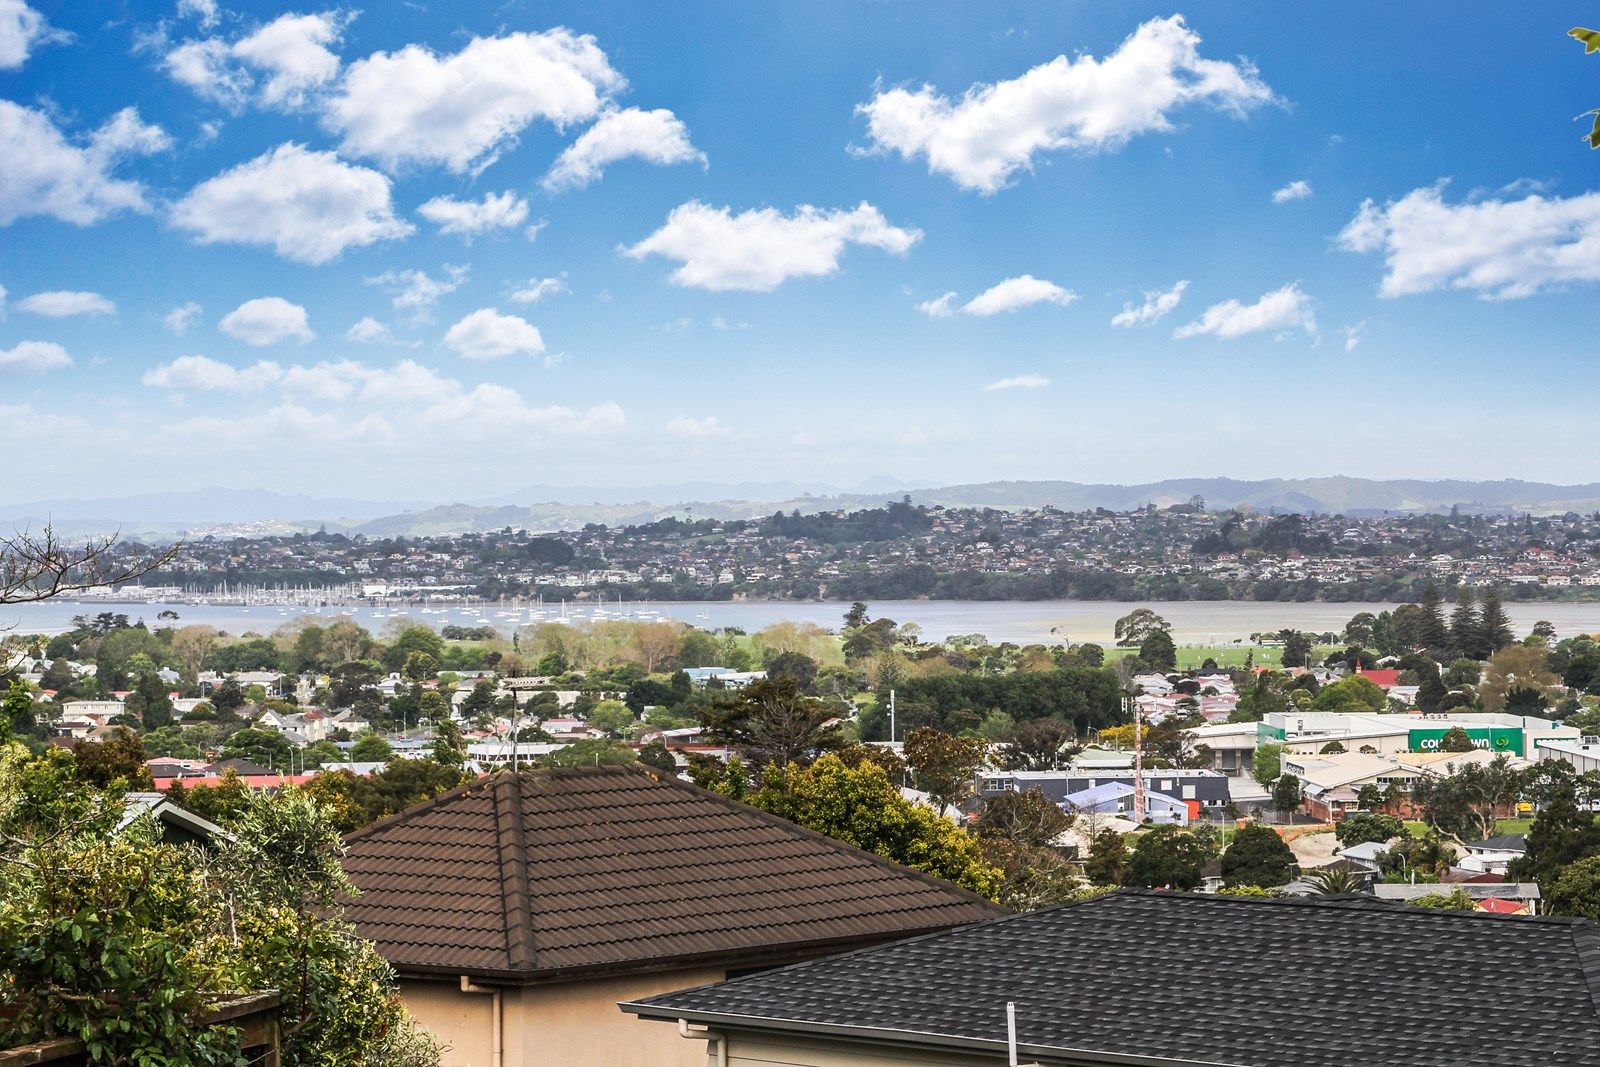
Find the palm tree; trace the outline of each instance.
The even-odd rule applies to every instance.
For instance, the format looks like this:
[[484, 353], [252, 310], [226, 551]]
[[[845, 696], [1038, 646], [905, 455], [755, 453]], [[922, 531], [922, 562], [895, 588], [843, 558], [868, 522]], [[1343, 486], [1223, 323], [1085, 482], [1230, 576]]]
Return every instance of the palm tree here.
[[1307, 877], [1304, 881], [1311, 887], [1313, 895], [1329, 895], [1358, 893], [1361, 889], [1364, 879], [1354, 871], [1347, 867], [1331, 867], [1319, 871]]

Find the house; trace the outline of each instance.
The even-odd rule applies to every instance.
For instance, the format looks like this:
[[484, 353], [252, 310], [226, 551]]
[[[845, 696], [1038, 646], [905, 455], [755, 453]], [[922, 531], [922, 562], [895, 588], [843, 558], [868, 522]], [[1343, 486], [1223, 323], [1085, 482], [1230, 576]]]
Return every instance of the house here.
[[[1120, 782], [1108, 782], [1091, 788], [1069, 794], [1058, 805], [1068, 814], [1115, 814], [1131, 817], [1134, 810], [1134, 789], [1131, 784]], [[1154, 823], [1187, 826], [1191, 819], [1190, 803], [1157, 792], [1147, 791], [1145, 797], [1145, 817]]]
[[[1103, 769], [1076, 765], [1063, 770], [986, 772], [979, 776], [976, 793], [985, 799], [1006, 792], [1023, 792], [1036, 788], [1053, 802], [1059, 804], [1069, 795], [1110, 783], [1132, 784], [1135, 778], [1131, 767], [1107, 767]], [[1198, 769], [1155, 769], [1141, 772], [1146, 791], [1173, 797], [1189, 805], [1191, 821], [1206, 813], [1221, 812], [1230, 803], [1229, 778], [1214, 771]]]
[[[998, 1067], [1009, 1062], [1058, 1067], [1343, 1067], [1373, 1063], [1390, 1067], [1600, 1065], [1600, 976], [1591, 963], [1600, 947], [1600, 925], [1588, 921], [1420, 909], [1349, 896], [1258, 899], [1123, 889], [1097, 898], [621, 1004], [621, 1010], [709, 1048], [711, 1062], [736, 1067], [777, 1064], [787, 1067]], [[1307, 982], [1325, 973], [1336, 960], [1337, 980]]]
[[723, 980], [731, 975], [995, 917], [1001, 910], [983, 898], [716, 794], [636, 766], [497, 773], [347, 836], [345, 869], [362, 894], [346, 904], [346, 915], [397, 971], [401, 998], [417, 1020], [450, 1046], [444, 1064], [513, 1067], [580, 1063], [590, 1067], [704, 1067], [703, 1051], [666, 1028], [644, 1027], [616, 1012], [615, 1002]]
[[160, 792], [132, 792], [125, 796], [123, 813], [116, 828], [119, 832], [147, 813], [156, 820], [163, 841], [170, 844], [206, 844], [228, 838], [228, 834], [214, 823], [185, 809]]
[[1524, 883], [1460, 881], [1447, 884], [1378, 883], [1371, 887], [1371, 892], [1377, 899], [1385, 901], [1407, 902], [1426, 896], [1464, 892], [1476, 902], [1492, 899], [1509, 900], [1536, 912], [1541, 895], [1537, 883]]
[[1483, 840], [1466, 844], [1467, 855], [1461, 858], [1457, 864], [1463, 870], [1504, 876], [1510, 863], [1526, 855], [1527, 847], [1525, 834], [1501, 834]]

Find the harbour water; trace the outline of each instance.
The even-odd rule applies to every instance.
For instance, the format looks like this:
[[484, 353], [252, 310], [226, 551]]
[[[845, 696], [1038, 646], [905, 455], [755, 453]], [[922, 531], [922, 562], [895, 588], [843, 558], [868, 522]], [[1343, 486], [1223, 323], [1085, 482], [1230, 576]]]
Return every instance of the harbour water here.
[[[446, 625], [491, 626], [508, 635], [521, 625], [590, 619], [670, 619], [707, 629], [735, 627], [752, 632], [781, 621], [813, 623], [838, 630], [849, 603], [772, 601], [670, 602], [499, 604], [356, 605], [311, 609], [292, 607], [149, 603], [136, 604], [55, 600], [36, 604], [0, 606], [0, 625], [15, 632], [54, 634], [72, 628], [72, 617], [111, 610], [152, 626], [206, 624], [232, 634], [267, 633], [301, 616], [315, 615], [327, 621], [347, 615], [376, 633], [404, 619], [438, 628]], [[1222, 644], [1248, 641], [1250, 634], [1292, 627], [1310, 632], [1338, 632], [1356, 612], [1392, 609], [1393, 604], [1196, 601], [1134, 603], [1098, 601], [912, 601], [878, 601], [869, 605], [870, 615], [919, 625], [925, 640], [941, 640], [953, 634], [981, 633], [994, 642], [1111, 642], [1114, 621], [1140, 605], [1154, 609], [1172, 624], [1174, 639], [1183, 644]], [[1600, 602], [1531, 602], [1506, 605], [1518, 634], [1525, 634], [1538, 619], [1551, 622], [1560, 636], [1600, 632]], [[165, 611], [175, 612], [177, 620], [158, 618]]]

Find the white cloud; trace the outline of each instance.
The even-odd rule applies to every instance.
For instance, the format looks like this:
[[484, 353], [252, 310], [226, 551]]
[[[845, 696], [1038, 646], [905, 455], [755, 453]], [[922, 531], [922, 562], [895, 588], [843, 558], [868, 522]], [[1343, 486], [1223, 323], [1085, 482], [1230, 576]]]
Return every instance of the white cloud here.
[[1341, 247], [1356, 252], [1383, 252], [1387, 270], [1379, 291], [1384, 298], [1451, 288], [1472, 291], [1487, 299], [1516, 299], [1571, 283], [1600, 281], [1600, 191], [1565, 198], [1531, 195], [1516, 201], [1489, 199], [1452, 205], [1443, 202], [1443, 184], [1416, 189], [1399, 200], [1379, 206], [1368, 199], [1338, 237]]
[[34, 45], [58, 36], [48, 26], [42, 16], [21, 0], [0, 0], [0, 70], [12, 70], [20, 68], [26, 61]]
[[242, 369], [199, 355], [179, 357], [168, 363], [157, 365], [142, 375], [144, 385], [171, 390], [206, 392], [216, 391], [246, 393], [259, 391], [281, 379], [282, 368], [272, 361], [260, 361]]
[[1186, 280], [1181, 280], [1168, 290], [1149, 290], [1144, 292], [1142, 303], [1136, 306], [1131, 302], [1125, 303], [1123, 309], [1112, 318], [1111, 323], [1116, 326], [1129, 327], [1149, 324], [1160, 320], [1177, 307], [1190, 283]]
[[536, 355], [545, 351], [542, 336], [537, 328], [518, 316], [501, 314], [491, 308], [483, 308], [469, 314], [453, 325], [447, 332], [443, 340], [444, 345], [467, 359], [495, 359], [517, 354]]
[[737, 214], [692, 200], [674, 209], [662, 227], [624, 252], [637, 260], [655, 253], [682, 263], [670, 276], [675, 284], [717, 291], [771, 291], [790, 278], [823, 276], [835, 273], [846, 245], [865, 245], [902, 255], [921, 238], [920, 230], [892, 227], [877, 208], [864, 202], [851, 211], [824, 210], [803, 204], [790, 216], [771, 208], [754, 209]]
[[1308, 180], [1295, 180], [1276, 190], [1271, 194], [1271, 200], [1274, 205], [1313, 197], [1313, 188]]
[[331, 152], [314, 152], [290, 142], [201, 183], [172, 207], [172, 221], [204, 244], [221, 242], [268, 245], [286, 259], [322, 265], [348, 249], [410, 234], [414, 227], [393, 215], [390, 180], [375, 170], [343, 163]]
[[115, 303], [98, 293], [82, 291], [49, 291], [33, 294], [17, 302], [17, 308], [31, 313], [54, 318], [81, 316], [109, 315], [115, 313]]
[[394, 339], [388, 326], [367, 315], [351, 326], [344, 336], [346, 340], [358, 343], [392, 343]]
[[558, 191], [583, 187], [600, 178], [605, 168], [615, 162], [628, 158], [638, 158], [661, 165], [697, 162], [706, 165], [706, 156], [691, 144], [687, 128], [669, 109], [647, 110], [627, 109], [605, 111], [596, 122], [560, 154], [542, 183], [547, 190]]
[[1237, 300], [1230, 300], [1208, 307], [1200, 318], [1176, 330], [1173, 337], [1180, 339], [1203, 335], [1229, 339], [1264, 331], [1286, 331], [1299, 328], [1314, 336], [1317, 330], [1312, 300], [1295, 282], [1265, 294], [1253, 304], [1246, 305]]
[[186, 41], [172, 48], [162, 60], [170, 76], [205, 97], [237, 110], [253, 96], [264, 107], [297, 108], [305, 106], [315, 91], [331, 82], [338, 73], [340, 60], [327, 46], [338, 41], [350, 17], [336, 10], [315, 15], [285, 14], [230, 44], [216, 37]]
[[174, 334], [181, 336], [186, 333], [189, 327], [200, 315], [203, 309], [198, 303], [190, 301], [181, 306], [174, 308], [162, 317], [163, 325]]
[[22, 341], [10, 349], [0, 349], [0, 372], [12, 371], [38, 373], [72, 366], [73, 360], [62, 346], [54, 342]]
[[179, 17], [196, 17], [203, 28], [210, 28], [218, 22], [219, 17], [218, 6], [216, 0], [178, 0], [176, 11]]
[[530, 304], [538, 302], [547, 296], [569, 292], [566, 282], [566, 275], [564, 271], [560, 276], [529, 280], [521, 285], [510, 294], [510, 299], [519, 303]]
[[668, 434], [677, 437], [696, 440], [705, 440], [727, 436], [731, 432], [715, 416], [709, 416], [698, 419], [680, 415], [667, 422], [665, 429]]
[[1367, 322], [1364, 320], [1355, 324], [1343, 327], [1342, 332], [1344, 343], [1344, 347], [1347, 352], [1352, 351], [1361, 344], [1364, 339]]
[[1040, 304], [1068, 305], [1077, 299], [1077, 294], [1054, 283], [1026, 274], [1004, 280], [981, 293], [961, 308], [963, 314], [986, 317], [1013, 311]]
[[314, 336], [309, 327], [306, 309], [279, 297], [263, 297], [247, 301], [224, 316], [218, 325], [224, 332], [250, 345], [258, 347], [276, 343], [290, 338], [303, 342], [311, 340]]
[[923, 301], [915, 305], [915, 309], [930, 317], [939, 318], [951, 317], [954, 313], [953, 303], [957, 296], [956, 291], [948, 291], [938, 297]]
[[1237, 114], [1274, 98], [1251, 64], [1203, 59], [1199, 54], [1200, 37], [1178, 16], [1144, 22], [1103, 61], [1084, 54], [1072, 60], [1064, 54], [1011, 80], [972, 86], [956, 101], [929, 86], [881, 90], [857, 111], [866, 117], [873, 150], [897, 152], [904, 158], [926, 157], [930, 171], [947, 175], [963, 188], [990, 195], [1005, 186], [1017, 170], [1031, 167], [1036, 154], [1063, 149], [1089, 151], [1117, 149], [1135, 135], [1173, 130], [1169, 111], [1194, 102]]
[[475, 38], [455, 54], [442, 56], [416, 44], [351, 63], [325, 111], [324, 124], [343, 138], [342, 148], [347, 154], [375, 158], [391, 169], [409, 162], [440, 164], [457, 173], [485, 168], [532, 122], [541, 118], [559, 128], [594, 117], [608, 97], [626, 85], [593, 38], [560, 27], [546, 32]]
[[0, 320], [5, 319], [6, 307], [6, 303], [8, 295], [8, 291], [5, 286], [0, 285]]
[[43, 112], [0, 99], [0, 208], [0, 226], [28, 216], [48, 216], [81, 226], [91, 225], [121, 211], [148, 211], [144, 188], [139, 182], [111, 178], [110, 170], [126, 157], [164, 151], [172, 142], [160, 128], [142, 122], [133, 107], [120, 111], [78, 145], [68, 141], [49, 116]]
[[987, 384], [983, 386], [983, 391], [1028, 390], [1036, 390], [1048, 387], [1051, 383], [1050, 379], [1036, 374], [1025, 374], [1017, 376], [1003, 378]]
[[435, 197], [419, 206], [418, 214], [437, 225], [440, 233], [470, 236], [520, 225], [527, 219], [529, 212], [528, 202], [509, 191], [500, 194], [488, 193], [480, 200], [463, 201], [447, 196]]
[[434, 279], [423, 271], [414, 269], [386, 271], [382, 274], [365, 279], [367, 284], [382, 287], [392, 295], [392, 307], [398, 309], [431, 307], [442, 296], [457, 290], [466, 280], [470, 269], [466, 266], [452, 266], [446, 265], [444, 278]]

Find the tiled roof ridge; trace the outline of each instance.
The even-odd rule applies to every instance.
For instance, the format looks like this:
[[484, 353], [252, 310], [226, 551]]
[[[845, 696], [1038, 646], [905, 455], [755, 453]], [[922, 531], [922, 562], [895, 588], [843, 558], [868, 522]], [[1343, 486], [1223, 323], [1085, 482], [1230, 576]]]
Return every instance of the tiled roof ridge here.
[[507, 961], [512, 969], [530, 969], [534, 967], [533, 919], [524, 823], [525, 813], [520, 776], [498, 775], [494, 778], [492, 791], [496, 847], [500, 865], [501, 891], [505, 928]]

